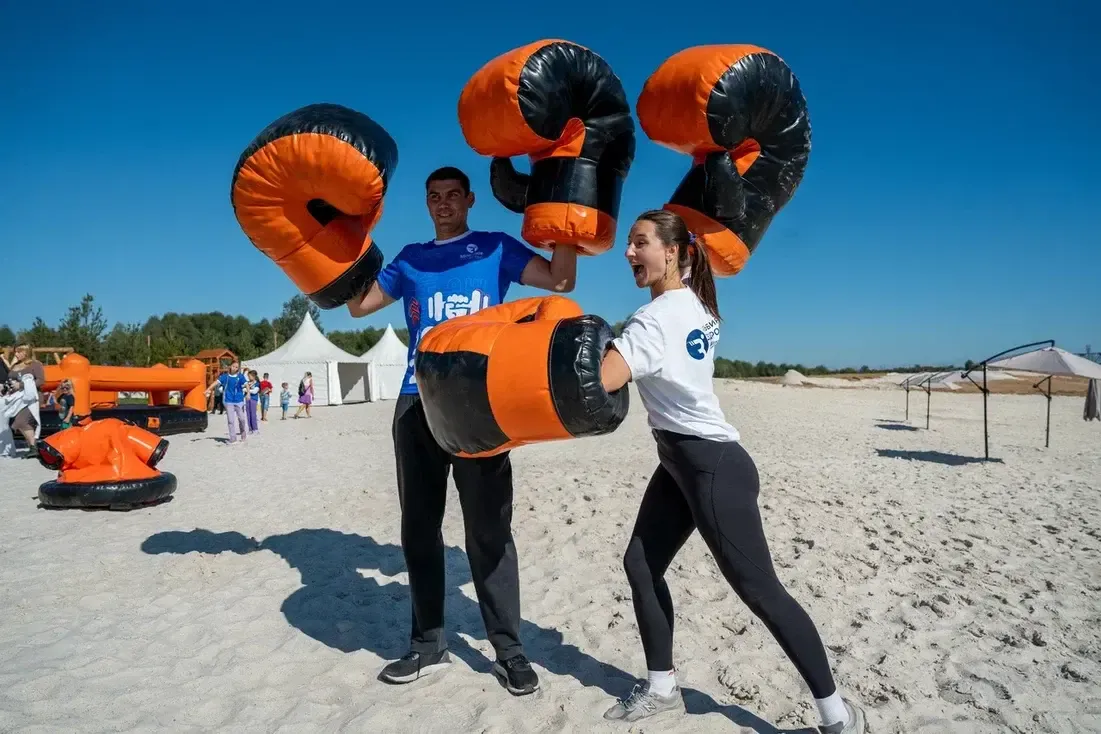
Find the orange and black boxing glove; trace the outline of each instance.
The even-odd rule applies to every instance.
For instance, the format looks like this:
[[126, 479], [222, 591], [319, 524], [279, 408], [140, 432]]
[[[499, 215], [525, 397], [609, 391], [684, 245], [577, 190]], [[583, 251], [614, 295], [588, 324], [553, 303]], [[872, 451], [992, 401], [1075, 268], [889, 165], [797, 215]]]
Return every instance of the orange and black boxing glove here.
[[474, 314], [444, 321], [422, 336], [415, 361], [416, 379], [429, 428], [439, 445], [450, 454], [466, 457], [493, 456], [527, 444], [611, 433], [622, 423], [629, 409], [629, 393], [626, 387], [609, 394], [602, 388], [601, 361], [614, 336], [611, 326], [598, 316], [584, 315], [576, 302], [562, 296], [528, 298], [484, 309]]
[[766, 49], [751, 45], [717, 45], [688, 48], [667, 59], [646, 82], [637, 104], [638, 119], [645, 134], [655, 142], [692, 156], [694, 163], [664, 208], [680, 215], [706, 249], [713, 272], [718, 276], [735, 275], [743, 268], [777, 212], [789, 201], [802, 179], [809, 155], [811, 134], [806, 102], [796, 77], [784, 61]]
[[335, 104], [312, 104], [285, 115], [263, 129], [240, 156], [233, 174], [231, 196], [234, 212], [243, 231], [257, 248], [274, 261], [306, 296], [323, 309], [337, 308], [365, 291], [375, 281], [383, 265], [383, 254], [368, 235], [381, 218], [383, 198], [398, 161], [397, 144], [379, 124], [360, 112]]
[[[603, 59], [585, 47], [562, 40], [543, 40], [510, 51], [489, 62], [472, 77], [462, 91], [458, 107], [460, 123], [466, 142], [479, 154], [493, 157], [490, 169], [491, 188], [497, 200], [510, 210], [524, 215], [521, 237], [537, 248], [550, 248], [558, 244], [577, 245], [580, 254], [599, 254], [609, 249], [614, 241], [622, 188], [635, 154], [635, 132], [629, 103], [619, 79]], [[531, 174], [517, 173], [509, 158], [528, 154], [531, 164]]]

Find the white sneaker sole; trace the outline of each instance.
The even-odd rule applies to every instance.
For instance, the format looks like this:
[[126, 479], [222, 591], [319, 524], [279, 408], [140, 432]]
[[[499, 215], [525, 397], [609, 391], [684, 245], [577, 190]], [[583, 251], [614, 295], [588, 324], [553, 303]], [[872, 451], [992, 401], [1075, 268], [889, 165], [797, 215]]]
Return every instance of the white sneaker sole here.
[[510, 685], [508, 680], [507, 671], [499, 663], [495, 662], [492, 671], [508, 692], [515, 696], [529, 695], [537, 692], [541, 687], [537, 680], [535, 687], [529, 690], [516, 688]]

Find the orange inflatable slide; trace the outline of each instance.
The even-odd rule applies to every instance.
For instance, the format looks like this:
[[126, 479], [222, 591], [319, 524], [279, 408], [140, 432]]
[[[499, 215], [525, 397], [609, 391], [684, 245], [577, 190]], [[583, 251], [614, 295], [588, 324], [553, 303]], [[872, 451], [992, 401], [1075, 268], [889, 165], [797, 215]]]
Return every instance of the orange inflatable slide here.
[[[66, 355], [58, 366], [45, 366], [44, 391], [54, 391], [65, 378], [73, 382], [74, 416], [89, 416], [94, 420], [116, 418], [137, 425], [158, 435], [203, 431], [207, 428], [206, 366], [198, 360], [190, 360], [177, 369], [158, 364], [151, 367], [125, 367], [93, 365], [84, 357], [76, 353]], [[44, 410], [42, 414], [42, 436], [50, 435], [61, 429], [56, 411]], [[147, 404], [119, 405], [119, 392], [143, 392], [149, 395]], [[183, 393], [182, 405], [171, 405], [168, 398], [173, 390]]]

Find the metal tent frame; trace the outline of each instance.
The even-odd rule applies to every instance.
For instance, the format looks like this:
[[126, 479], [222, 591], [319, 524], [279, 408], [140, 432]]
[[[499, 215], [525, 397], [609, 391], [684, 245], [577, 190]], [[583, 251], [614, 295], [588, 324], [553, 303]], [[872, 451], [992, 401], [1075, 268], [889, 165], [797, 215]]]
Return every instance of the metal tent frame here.
[[[988, 402], [987, 366], [990, 362], [1015, 352], [1055, 346], [1055, 341], [1050, 339], [1022, 345], [1006, 350], [987, 358], [963, 372], [962, 376], [968, 379], [983, 393], [984, 445], [984, 459], [989, 461]], [[1040, 391], [1046, 396], [1048, 402], [1047, 419], [1048, 423], [1047, 432], [1049, 438], [1050, 430], [1051, 375], [1049, 375], [1035, 384], [1032, 388], [1037, 389], [1040, 385], [1047, 381], [1047, 392]], [[971, 373], [981, 368], [983, 379], [981, 385], [971, 377]]]

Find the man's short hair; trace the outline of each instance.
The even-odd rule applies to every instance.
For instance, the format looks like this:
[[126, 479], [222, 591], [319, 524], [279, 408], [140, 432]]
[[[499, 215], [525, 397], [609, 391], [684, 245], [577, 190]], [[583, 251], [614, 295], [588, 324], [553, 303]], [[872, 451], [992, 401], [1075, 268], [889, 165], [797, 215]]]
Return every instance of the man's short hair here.
[[430, 184], [434, 181], [446, 181], [453, 180], [459, 182], [465, 195], [470, 193], [470, 181], [468, 177], [464, 172], [457, 168], [452, 166], [446, 166], [433, 171], [427, 178], [425, 184], [427, 192]]

